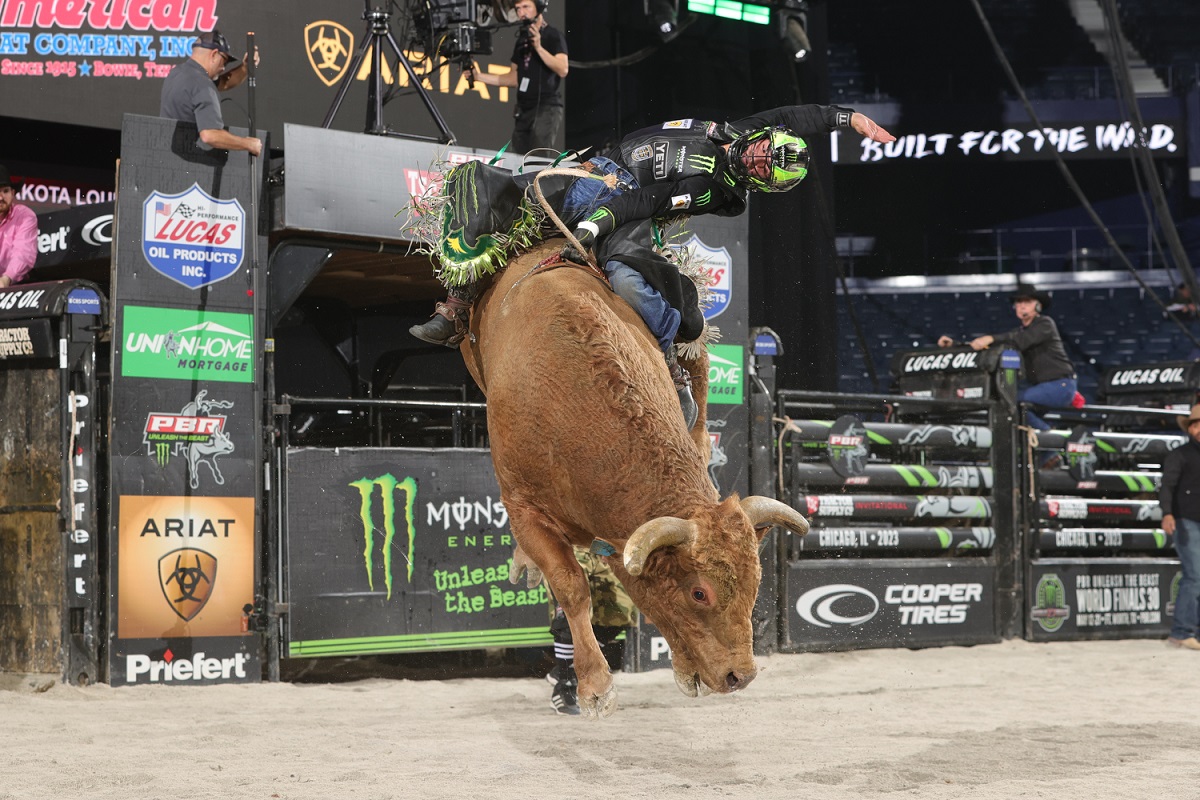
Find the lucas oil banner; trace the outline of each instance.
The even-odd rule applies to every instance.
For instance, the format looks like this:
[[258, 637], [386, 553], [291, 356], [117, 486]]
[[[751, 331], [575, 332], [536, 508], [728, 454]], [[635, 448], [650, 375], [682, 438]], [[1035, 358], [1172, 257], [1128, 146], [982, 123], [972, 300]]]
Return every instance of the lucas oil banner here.
[[509, 582], [509, 563], [515, 545], [487, 450], [361, 449], [297, 449], [287, 452], [286, 544], [289, 576], [288, 654], [296, 657], [549, 645], [550, 599], [544, 583], [534, 588]]

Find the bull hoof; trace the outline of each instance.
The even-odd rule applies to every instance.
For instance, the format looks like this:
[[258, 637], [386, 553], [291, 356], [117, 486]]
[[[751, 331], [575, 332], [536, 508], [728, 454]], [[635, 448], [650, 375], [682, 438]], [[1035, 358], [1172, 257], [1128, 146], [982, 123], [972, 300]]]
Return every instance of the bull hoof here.
[[617, 709], [617, 696], [614, 683], [610, 681], [608, 688], [602, 694], [587, 696], [579, 695], [578, 700], [584, 717], [591, 719], [596, 719], [608, 717]]
[[701, 685], [696, 675], [691, 675], [675, 672], [674, 677], [677, 686], [681, 692], [690, 697], [696, 697], [698, 694], [698, 687]]

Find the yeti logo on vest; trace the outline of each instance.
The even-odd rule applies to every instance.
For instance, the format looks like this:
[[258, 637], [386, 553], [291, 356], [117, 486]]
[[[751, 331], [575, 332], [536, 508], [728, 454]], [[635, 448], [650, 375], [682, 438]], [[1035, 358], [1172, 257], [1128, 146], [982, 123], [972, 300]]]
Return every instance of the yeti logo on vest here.
[[236, 272], [244, 260], [245, 212], [237, 199], [220, 200], [209, 195], [194, 183], [189, 189], [179, 194], [169, 195], [152, 191], [143, 203], [143, 252], [149, 264], [158, 272], [190, 289], [196, 289], [219, 282]]
[[708, 274], [708, 287], [711, 303], [704, 311], [705, 320], [710, 320], [720, 315], [729, 307], [731, 296], [731, 275], [732, 259], [727, 248], [714, 249], [704, 244], [698, 236], [694, 235], [682, 246], [690, 250], [691, 262]]

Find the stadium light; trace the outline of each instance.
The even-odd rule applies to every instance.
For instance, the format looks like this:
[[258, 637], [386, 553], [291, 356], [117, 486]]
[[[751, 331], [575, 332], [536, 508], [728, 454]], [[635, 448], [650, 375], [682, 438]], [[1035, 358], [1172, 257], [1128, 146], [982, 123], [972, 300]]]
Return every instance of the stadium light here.
[[805, 29], [803, 15], [794, 16], [790, 15], [786, 19], [784, 29], [784, 41], [795, 62], [804, 62], [811, 51], [811, 43]]
[[646, 14], [651, 20], [657, 32], [664, 42], [674, 38], [678, 31], [678, 0], [644, 0], [644, 9]]

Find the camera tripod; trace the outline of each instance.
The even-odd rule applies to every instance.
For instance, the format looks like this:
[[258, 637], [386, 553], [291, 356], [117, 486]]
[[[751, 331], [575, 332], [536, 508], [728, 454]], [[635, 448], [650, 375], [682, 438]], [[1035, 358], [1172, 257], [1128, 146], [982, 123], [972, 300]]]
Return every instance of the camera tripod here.
[[[365, 0], [363, 19], [367, 20], [367, 30], [361, 45], [341, 81], [333, 101], [320, 127], [326, 128], [330, 127], [368, 51], [372, 54], [371, 72], [368, 81], [368, 91], [365, 133], [434, 141], [444, 144], [453, 144], [456, 139], [396, 41], [390, 29], [390, 10], [370, 7], [371, 0]], [[383, 46], [386, 41], [409, 77], [410, 85], [414, 87], [433, 119], [441, 135], [437, 137], [398, 133], [390, 129], [383, 121], [383, 108], [384, 86], [382, 69], [383, 59]]]

